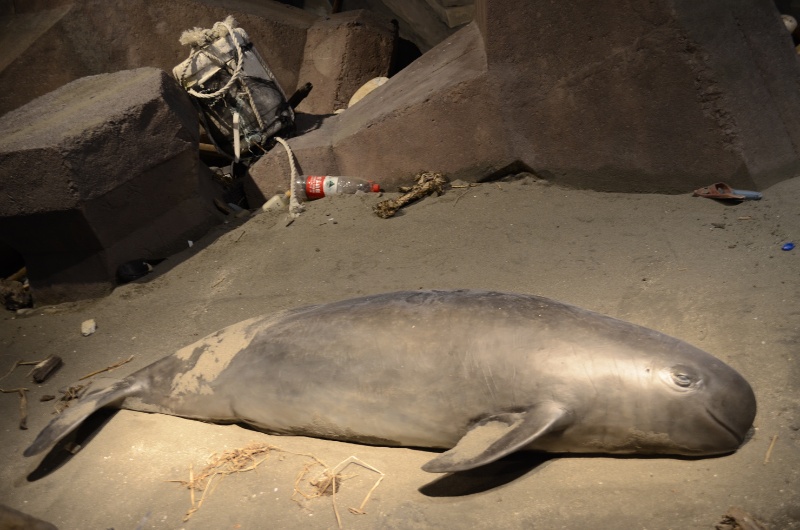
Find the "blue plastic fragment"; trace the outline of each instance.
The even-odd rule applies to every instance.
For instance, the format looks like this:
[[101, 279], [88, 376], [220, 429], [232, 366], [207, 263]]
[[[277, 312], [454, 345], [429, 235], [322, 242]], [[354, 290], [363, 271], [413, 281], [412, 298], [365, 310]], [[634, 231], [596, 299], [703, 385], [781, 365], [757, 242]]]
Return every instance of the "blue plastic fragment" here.
[[781, 247], [783, 251], [789, 251], [793, 249], [794, 249], [795, 245], [793, 244], [795, 243], [790, 242], [786, 243]]
[[762, 193], [756, 191], [744, 190], [733, 189], [731, 190], [733, 194], [742, 196], [746, 200], [760, 200], [762, 197]]

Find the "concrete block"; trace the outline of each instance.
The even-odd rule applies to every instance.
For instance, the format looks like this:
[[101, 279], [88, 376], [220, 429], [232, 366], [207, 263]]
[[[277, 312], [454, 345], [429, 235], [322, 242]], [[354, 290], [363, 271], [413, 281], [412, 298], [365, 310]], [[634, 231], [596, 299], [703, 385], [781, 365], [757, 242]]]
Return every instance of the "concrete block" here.
[[309, 29], [303, 61], [298, 77], [304, 82], [311, 82], [314, 87], [311, 93], [298, 107], [298, 111], [313, 114], [332, 114], [335, 110], [346, 108], [350, 98], [363, 84], [373, 78], [388, 75], [396, 38], [395, 29], [389, 20], [364, 10], [356, 10], [341, 13], [320, 19]]
[[144, 68], [81, 78], [0, 118], [0, 174], [4, 195], [0, 205], [0, 238], [24, 257], [36, 303], [49, 303], [100, 296], [112, 289], [117, 266], [135, 258], [161, 258], [185, 246], [186, 239], [200, 236], [219, 219], [211, 204], [210, 180], [197, 155], [199, 133], [196, 112], [184, 91], [170, 75], [156, 68]]
[[472, 21], [474, 17], [474, 2], [462, 0], [426, 0], [433, 10], [439, 17], [443, 21], [450, 27], [453, 28], [466, 24]]
[[770, 0], [716, 2], [612, 0], [601, 8], [586, 0], [557, 6], [543, 1], [524, 2], [478, 0], [476, 6], [486, 48], [488, 72], [507, 103], [502, 106], [518, 158], [542, 176], [568, 185], [613, 191], [684, 192], [721, 179], [738, 188], [763, 189], [799, 171], [800, 100], [800, 67], [774, 5]]
[[[154, 2], [147, 0], [75, 0], [68, 4], [55, 0], [37, 0], [35, 4], [17, 2], [26, 5], [13, 16], [0, 17], [0, 49], [5, 50], [0, 60], [0, 115], [5, 113], [80, 77], [148, 66], [156, 67], [169, 72], [189, 55], [189, 50], [177, 42], [182, 32], [193, 27], [208, 27], [230, 15], [244, 28], [286, 92], [290, 94], [296, 89], [305, 46], [307, 29], [318, 19], [315, 15], [279, 3], [256, 0], [240, 0], [233, 2], [218, 0], [175, 0], [168, 2]], [[35, 8], [53, 7], [46, 11], [31, 11]]]

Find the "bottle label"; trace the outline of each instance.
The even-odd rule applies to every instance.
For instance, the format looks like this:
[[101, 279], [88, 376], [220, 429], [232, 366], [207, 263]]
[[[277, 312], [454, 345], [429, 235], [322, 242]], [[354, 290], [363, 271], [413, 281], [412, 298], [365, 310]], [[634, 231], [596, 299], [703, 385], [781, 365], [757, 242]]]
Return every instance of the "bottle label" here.
[[318, 199], [335, 193], [338, 182], [338, 177], [326, 176], [308, 176], [306, 180], [305, 189], [307, 199], [310, 200]]

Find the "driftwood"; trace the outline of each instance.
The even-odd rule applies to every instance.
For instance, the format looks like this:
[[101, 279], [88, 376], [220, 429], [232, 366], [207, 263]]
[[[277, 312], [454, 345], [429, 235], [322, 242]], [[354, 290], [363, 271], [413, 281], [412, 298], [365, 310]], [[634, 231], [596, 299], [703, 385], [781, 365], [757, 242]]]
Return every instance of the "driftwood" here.
[[413, 187], [399, 188], [405, 194], [398, 198], [382, 201], [374, 207], [374, 211], [380, 218], [388, 218], [393, 216], [399, 209], [408, 204], [433, 193], [440, 195], [444, 192], [444, 187], [448, 180], [441, 173], [427, 172], [422, 172], [415, 177], [416, 183]]
[[56, 369], [62, 365], [62, 359], [56, 355], [50, 355], [49, 357], [35, 365], [31, 373], [34, 383], [43, 383], [49, 376], [53, 374]]
[[5, 278], [6, 280], [11, 281], [17, 281], [21, 282], [24, 277], [27, 276], [27, 271], [26, 267], [23, 267], [15, 273]]
[[23, 430], [27, 430], [27, 397], [26, 392], [29, 390], [26, 388], [17, 388], [15, 389], [0, 389], [0, 393], [18, 393], [20, 397], [20, 416], [19, 429]]

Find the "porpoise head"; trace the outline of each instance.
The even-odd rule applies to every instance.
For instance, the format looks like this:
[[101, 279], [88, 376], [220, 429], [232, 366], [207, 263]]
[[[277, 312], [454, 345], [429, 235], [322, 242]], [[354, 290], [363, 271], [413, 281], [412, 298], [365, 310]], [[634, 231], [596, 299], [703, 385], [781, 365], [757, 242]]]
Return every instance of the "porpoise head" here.
[[[594, 434], [594, 440], [602, 439], [600, 449], [612, 452], [628, 452], [698, 456], [724, 454], [737, 450], [744, 441], [752, 425], [756, 412], [756, 400], [751, 386], [738, 372], [717, 358], [680, 340], [653, 332], [652, 341], [648, 340], [638, 344], [638, 352], [615, 362], [616, 373], [613, 377], [605, 379], [604, 384], [614, 386], [611, 399], [605, 406], [606, 431]], [[596, 414], [604, 412], [595, 410], [591, 415], [597, 423]]]
[[738, 372], [720, 360], [682, 342], [681, 347], [667, 359], [662, 359], [662, 364], [652, 373], [653, 385], [658, 387], [664, 401], [664, 421], [669, 433], [669, 437], [678, 447], [685, 448], [686, 455], [709, 455], [733, 452], [743, 443], [756, 415], [756, 399], [751, 386]]

